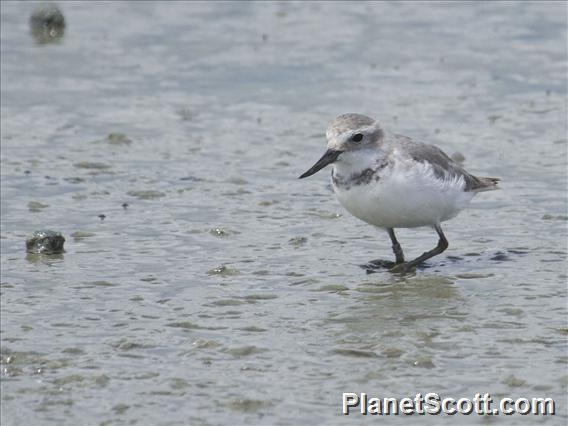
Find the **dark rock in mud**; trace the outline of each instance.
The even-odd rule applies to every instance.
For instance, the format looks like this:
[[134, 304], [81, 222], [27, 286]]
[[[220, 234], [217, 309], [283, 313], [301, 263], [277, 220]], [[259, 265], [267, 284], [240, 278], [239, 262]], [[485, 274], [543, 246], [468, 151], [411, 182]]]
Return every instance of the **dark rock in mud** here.
[[52, 43], [60, 41], [64, 34], [66, 24], [65, 23], [65, 19], [60, 9], [54, 4], [41, 4], [35, 9], [30, 17], [29, 23], [32, 36], [40, 44]]
[[65, 239], [61, 233], [49, 230], [42, 230], [36, 231], [26, 240], [26, 248], [28, 253], [41, 254], [58, 254], [64, 252], [64, 245]]
[[110, 133], [107, 137], [108, 144], [109, 143], [113, 145], [130, 145], [133, 141], [124, 134], [120, 133]]
[[111, 166], [107, 164], [99, 162], [80, 161], [82, 162], [74, 163], [73, 165], [74, 167], [82, 169], [87, 169], [104, 170], [109, 169]]

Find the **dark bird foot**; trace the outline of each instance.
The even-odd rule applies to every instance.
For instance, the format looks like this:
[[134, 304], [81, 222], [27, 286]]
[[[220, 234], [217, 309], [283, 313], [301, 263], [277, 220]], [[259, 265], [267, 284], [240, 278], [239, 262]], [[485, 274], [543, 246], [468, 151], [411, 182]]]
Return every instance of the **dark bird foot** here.
[[434, 265], [424, 262], [420, 263], [416, 265], [413, 265], [412, 262], [403, 262], [405, 263], [394, 264], [390, 269], [389, 267], [389, 272], [393, 273], [397, 273], [404, 274], [416, 271], [417, 270], [423, 270], [431, 268], [436, 265]]
[[400, 274], [404, 274], [412, 272], [416, 270], [422, 270], [430, 268], [435, 265], [432, 265], [424, 262], [410, 267], [409, 262], [400, 263], [396, 263], [392, 261], [379, 259], [370, 261], [365, 264], [359, 266], [364, 269], [365, 269], [367, 274], [371, 274], [376, 273], [382, 270], [386, 270], [392, 273]]
[[367, 274], [371, 274], [376, 272], [379, 270], [390, 270], [394, 265], [395, 267], [395, 262], [381, 259], [378, 259], [370, 261], [367, 263], [359, 266], [362, 266], [360, 267], [366, 270]]
[[399, 274], [406, 274], [413, 271], [416, 267], [409, 266], [408, 263], [400, 263], [395, 265], [389, 269], [389, 272]]

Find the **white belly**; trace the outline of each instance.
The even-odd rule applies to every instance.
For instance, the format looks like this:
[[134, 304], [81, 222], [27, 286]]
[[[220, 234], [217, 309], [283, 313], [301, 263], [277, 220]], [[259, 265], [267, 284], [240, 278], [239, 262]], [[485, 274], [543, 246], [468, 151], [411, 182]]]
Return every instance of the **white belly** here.
[[352, 215], [370, 224], [385, 228], [408, 228], [435, 225], [454, 217], [469, 204], [475, 193], [463, 191], [463, 181], [457, 180], [449, 180], [443, 181], [434, 177], [427, 167], [419, 167], [406, 170], [392, 170], [377, 181], [373, 180], [367, 184], [354, 185], [350, 187], [332, 185], [339, 201]]

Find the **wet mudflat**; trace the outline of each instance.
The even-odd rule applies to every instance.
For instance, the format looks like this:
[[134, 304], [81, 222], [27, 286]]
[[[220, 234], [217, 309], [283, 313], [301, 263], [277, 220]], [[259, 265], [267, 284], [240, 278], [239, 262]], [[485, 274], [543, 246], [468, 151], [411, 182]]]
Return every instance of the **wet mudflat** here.
[[[554, 397], [558, 403], [557, 416], [536, 419], [548, 424], [566, 423], [567, 356], [566, 176], [566, 12], [563, 3], [342, 3], [65, 3], [60, 5], [66, 20], [64, 36], [50, 43], [35, 41], [27, 25], [34, 3], [2, 3], [1, 216], [1, 372], [2, 424], [342, 424], [360, 419], [340, 415], [342, 391], [400, 397], [429, 392], [458, 398], [486, 392], [497, 397]], [[386, 127], [438, 145], [450, 154], [461, 153], [471, 173], [502, 177], [502, 190], [478, 195], [469, 209], [444, 226], [451, 248], [414, 274], [399, 276], [380, 270], [370, 275], [359, 266], [375, 258], [392, 259], [388, 236], [349, 216], [332, 196], [326, 171], [305, 182], [297, 179], [323, 152], [325, 126], [337, 115], [350, 110], [378, 117]], [[65, 235], [65, 252], [51, 256], [26, 253], [25, 238], [38, 229], [52, 229]], [[399, 230], [398, 236], [409, 258], [435, 246], [433, 230]], [[418, 424], [501, 422], [505, 418], [449, 417], [405, 418]], [[537, 420], [518, 416], [514, 421], [529, 423]], [[381, 423], [396, 423], [397, 418], [381, 418]]]

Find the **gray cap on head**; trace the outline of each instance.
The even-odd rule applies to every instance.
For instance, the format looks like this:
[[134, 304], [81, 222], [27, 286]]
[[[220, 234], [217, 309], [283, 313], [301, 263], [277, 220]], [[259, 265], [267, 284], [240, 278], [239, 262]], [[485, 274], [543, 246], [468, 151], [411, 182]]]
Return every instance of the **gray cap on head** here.
[[326, 135], [329, 149], [344, 151], [358, 150], [376, 147], [383, 138], [384, 134], [379, 122], [365, 115], [353, 113], [348, 113], [339, 116], [333, 121], [326, 131]]
[[366, 126], [370, 126], [374, 124], [375, 120], [367, 116], [361, 114], [353, 113], [346, 113], [338, 116], [331, 124], [328, 129], [328, 131], [336, 135], [341, 134], [347, 131], [352, 130]]

